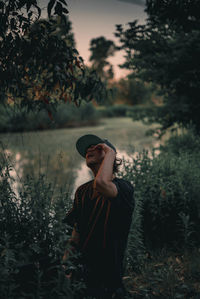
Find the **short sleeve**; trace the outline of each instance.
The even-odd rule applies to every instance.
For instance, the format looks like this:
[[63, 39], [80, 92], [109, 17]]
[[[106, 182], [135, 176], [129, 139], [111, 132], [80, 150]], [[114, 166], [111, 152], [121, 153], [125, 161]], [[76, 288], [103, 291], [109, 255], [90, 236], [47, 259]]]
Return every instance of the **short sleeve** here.
[[125, 180], [117, 178], [113, 180], [113, 182], [116, 186], [118, 191], [118, 193], [116, 197], [112, 199], [113, 211], [113, 235], [116, 239], [120, 239], [120, 238], [126, 243], [127, 238], [132, 220], [132, 216], [135, 204], [134, 199], [134, 189], [131, 183]]
[[121, 207], [125, 209], [130, 211], [130, 213], [132, 213], [135, 205], [134, 196], [134, 189], [131, 183], [125, 180], [121, 179], [115, 179], [117, 180], [113, 180], [113, 182], [116, 186], [118, 191], [118, 193], [115, 199]]
[[63, 221], [63, 222], [68, 224], [68, 225], [73, 227], [74, 225], [76, 228], [78, 232], [79, 211], [79, 202], [78, 189], [75, 194], [75, 196], [72, 208], [68, 211]]

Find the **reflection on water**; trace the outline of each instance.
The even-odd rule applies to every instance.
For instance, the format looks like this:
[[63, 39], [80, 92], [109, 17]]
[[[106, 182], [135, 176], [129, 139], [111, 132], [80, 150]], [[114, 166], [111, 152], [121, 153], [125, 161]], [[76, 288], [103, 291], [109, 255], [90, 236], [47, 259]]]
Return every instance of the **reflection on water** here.
[[5, 174], [7, 166], [9, 170], [9, 177], [8, 182], [10, 183], [12, 190], [17, 198], [19, 195], [19, 187], [21, 187], [21, 179], [23, 176], [23, 167], [26, 162], [26, 160], [22, 158], [20, 153], [16, 153], [14, 156], [10, 149], [5, 149], [3, 155], [4, 153], [4, 160], [7, 161], [7, 165], [5, 165], [5, 167], [2, 172], [4, 176]]
[[155, 137], [148, 137], [145, 135], [146, 127], [140, 123], [133, 123], [131, 119], [126, 118], [104, 119], [102, 126], [95, 127], [53, 130], [38, 132], [33, 132], [10, 134], [0, 134], [0, 138], [4, 147], [0, 151], [6, 153], [10, 158], [11, 164], [13, 167], [10, 172], [11, 178], [13, 176], [12, 187], [16, 194], [19, 187], [23, 186], [23, 182], [27, 175], [37, 179], [43, 173], [48, 182], [73, 195], [76, 188], [92, 178], [92, 174], [85, 164], [85, 162], [77, 152], [75, 146], [76, 141], [81, 135], [88, 134], [97, 134], [98, 136], [106, 138], [116, 145], [118, 152], [117, 156], [127, 161], [137, 157], [138, 153], [144, 149], [148, 149], [160, 145], [155, 143]]
[[25, 181], [28, 176], [38, 179], [40, 175], [44, 175], [47, 182], [53, 185], [55, 189], [57, 188], [59, 193], [61, 188], [69, 193], [71, 193], [73, 189], [73, 185], [75, 177], [75, 169], [74, 160], [67, 155], [62, 153], [61, 150], [59, 153], [48, 156], [41, 153], [37, 155], [31, 155], [31, 153], [26, 151], [22, 151], [20, 152], [5, 148], [1, 151], [4, 164], [3, 174], [4, 176], [8, 170], [9, 177], [8, 181], [14, 193], [17, 198], [19, 197], [19, 193], [23, 187]]
[[[75, 192], [78, 187], [92, 179], [93, 177], [92, 171], [86, 166], [85, 160], [81, 162], [79, 167], [77, 167], [72, 171], [71, 167], [67, 169], [62, 162], [58, 160], [63, 156], [60, 154], [56, 164], [57, 164], [57, 172], [58, 170], [63, 177], [64, 172], [67, 178], [68, 182], [67, 190], [71, 189], [72, 199]], [[21, 153], [18, 152], [14, 154], [10, 150], [6, 149], [4, 153], [8, 161], [12, 156], [12, 161], [13, 162], [9, 161], [12, 166], [9, 172], [11, 178], [10, 182], [12, 189], [16, 196], [18, 196], [19, 188], [22, 187], [22, 179], [25, 171], [27, 175], [27, 168], [31, 169], [30, 165], [34, 163], [27, 159], [23, 159]], [[124, 150], [117, 151], [117, 157], [125, 161], [133, 161], [134, 158], [135, 160], [140, 153], [136, 151], [130, 155]], [[159, 150], [155, 150], [155, 155], [159, 154]], [[159, 142], [154, 146], [159, 148]], [[71, 177], [70, 177], [69, 172], [71, 173]], [[151, 155], [151, 152], [148, 153]], [[56, 162], [54, 161], [53, 165]], [[46, 169], [47, 170], [48, 166]], [[73, 181], [72, 179], [73, 176]], [[69, 179], [70, 178], [70, 182]]]

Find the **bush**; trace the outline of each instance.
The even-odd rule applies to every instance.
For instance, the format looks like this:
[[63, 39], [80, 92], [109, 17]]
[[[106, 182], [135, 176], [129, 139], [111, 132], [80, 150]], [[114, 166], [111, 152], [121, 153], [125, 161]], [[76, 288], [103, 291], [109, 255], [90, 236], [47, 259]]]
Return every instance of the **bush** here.
[[124, 105], [116, 105], [112, 106], [109, 106], [99, 109], [99, 111], [102, 117], [126, 117], [131, 110], [132, 112], [132, 106]]
[[19, 108], [16, 106], [4, 106], [0, 105], [0, 111], [1, 115], [0, 122], [0, 132], [13, 132], [26, 131], [39, 130], [61, 128], [70, 127], [74, 127], [86, 125], [96, 125], [98, 122], [98, 114], [94, 106], [90, 103], [84, 103], [78, 108], [73, 104], [66, 103], [58, 104], [56, 111], [52, 111], [52, 121], [51, 119], [46, 111], [42, 110], [37, 113], [33, 111], [27, 112], [25, 109]]
[[169, 152], [174, 154], [179, 157], [180, 153], [187, 153], [192, 155], [196, 154], [198, 155], [199, 154], [200, 144], [200, 139], [198, 135], [197, 137], [192, 129], [189, 129], [188, 131], [180, 135], [177, 134], [179, 133], [175, 133], [170, 139], [166, 141], [165, 145], [161, 147], [162, 152], [166, 152], [165, 153]]
[[[182, 250], [200, 245], [200, 237], [199, 233], [200, 229], [200, 169], [197, 162], [200, 158], [200, 153], [198, 145], [200, 141], [200, 138], [190, 136], [190, 143], [188, 147], [178, 153], [174, 153], [173, 141], [176, 144], [181, 144], [182, 140], [188, 140], [189, 137], [186, 135], [173, 138], [167, 143], [168, 151], [162, 150], [160, 154], [156, 156], [152, 153], [144, 152], [140, 154], [130, 162], [124, 162], [124, 169], [121, 175], [133, 183], [135, 187], [135, 192], [136, 208], [134, 212], [130, 240], [129, 256], [131, 261], [135, 256], [137, 260], [138, 244], [142, 255], [146, 251], [157, 249], [165, 247], [172, 249]], [[196, 148], [194, 153], [190, 151], [192, 147]]]
[[[61, 262], [64, 251], [70, 233], [70, 228], [65, 224], [62, 221], [69, 206], [69, 198], [67, 192], [56, 193], [52, 185], [47, 182], [44, 176], [41, 176], [37, 179], [27, 177], [18, 195], [14, 193], [11, 187], [11, 180], [9, 173], [12, 168], [8, 163], [4, 154], [0, 158], [0, 171], [1, 169], [0, 186], [1, 189], [0, 196], [0, 293], [2, 299], [26, 298], [72, 298], [72, 294], [74, 289], [78, 290], [82, 287], [80, 282], [71, 284], [66, 278], [61, 266]], [[70, 266], [72, 262], [70, 258], [68, 262]]]
[[96, 125], [98, 122], [99, 117], [98, 113], [95, 108], [91, 103], [82, 103], [80, 107], [78, 108], [72, 104], [66, 104], [68, 103], [64, 104], [58, 105], [57, 112], [53, 114], [54, 122], [55, 120], [56, 127], [75, 127], [85, 125]]

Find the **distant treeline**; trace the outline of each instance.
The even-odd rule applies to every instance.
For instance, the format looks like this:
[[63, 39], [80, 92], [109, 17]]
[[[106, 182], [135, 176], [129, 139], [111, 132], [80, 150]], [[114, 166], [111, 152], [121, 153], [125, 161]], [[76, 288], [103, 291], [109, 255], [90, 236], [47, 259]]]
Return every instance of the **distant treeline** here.
[[57, 107], [56, 111], [54, 111], [49, 115], [47, 111], [43, 110], [38, 112], [30, 110], [28, 114], [27, 111], [20, 108], [10, 106], [0, 105], [0, 132], [18, 132], [29, 131], [42, 130], [64, 128], [98, 125], [100, 119], [106, 117], [133, 117], [133, 120], [137, 115], [137, 111], [146, 111], [144, 106], [138, 106], [140, 105], [132, 106], [123, 104], [119, 104], [106, 106], [100, 106], [96, 107], [91, 103], [82, 103], [80, 107], [76, 107], [74, 104], [62, 103]]
[[0, 122], [0, 132], [18, 132], [40, 130], [53, 129], [71, 127], [75, 127], [87, 125], [96, 125], [98, 122], [98, 114], [96, 110], [91, 103], [87, 104], [83, 104], [78, 108], [73, 104], [64, 103], [59, 105], [58, 104], [56, 111], [49, 112], [45, 110], [42, 110], [38, 112], [32, 110], [28, 112], [24, 109], [10, 106], [0, 105], [0, 115], [1, 113]]

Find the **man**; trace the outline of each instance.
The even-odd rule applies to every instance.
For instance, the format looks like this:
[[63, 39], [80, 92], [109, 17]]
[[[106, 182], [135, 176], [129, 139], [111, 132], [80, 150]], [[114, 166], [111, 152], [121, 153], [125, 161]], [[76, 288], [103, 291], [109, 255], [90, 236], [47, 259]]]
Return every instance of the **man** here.
[[[87, 288], [87, 295], [97, 298], [123, 298], [124, 289], [122, 281], [123, 269], [123, 259], [128, 237], [134, 205], [133, 192], [133, 187], [129, 182], [122, 179], [116, 178], [115, 173], [117, 166], [116, 149], [110, 142], [95, 135], [84, 135], [78, 139], [76, 146], [77, 150], [86, 160], [86, 164], [92, 171], [94, 175], [94, 179], [80, 186], [75, 193], [75, 198], [73, 208], [67, 213], [65, 221], [73, 227], [71, 242], [78, 250], [81, 254], [83, 267], [85, 269], [83, 278]], [[68, 256], [67, 249], [62, 260], [66, 261]]]

